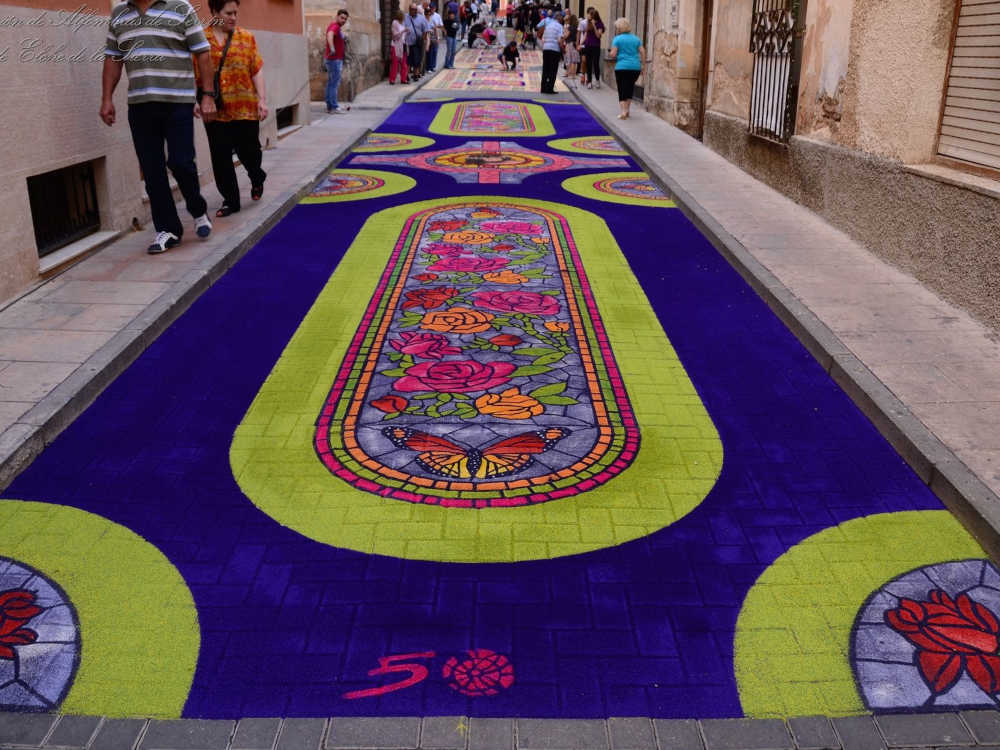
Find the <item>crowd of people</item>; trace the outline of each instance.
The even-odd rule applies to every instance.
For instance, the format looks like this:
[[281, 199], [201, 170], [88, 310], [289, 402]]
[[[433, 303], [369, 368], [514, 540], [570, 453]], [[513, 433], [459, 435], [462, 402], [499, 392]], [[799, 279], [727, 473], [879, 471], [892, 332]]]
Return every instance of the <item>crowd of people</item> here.
[[[250, 199], [261, 199], [266, 178], [259, 139], [259, 122], [268, 116], [262, 60], [253, 33], [237, 25], [240, 0], [208, 0], [211, 20], [205, 29], [188, 0], [132, 0], [118, 4], [111, 12], [102, 79], [101, 119], [110, 127], [118, 120], [112, 97], [124, 70], [128, 75], [128, 122], [150, 203], [155, 236], [147, 251], [157, 255], [179, 244], [184, 233], [167, 175], [168, 168], [176, 180], [199, 237], [206, 238], [213, 231], [195, 163], [194, 117], [204, 121], [216, 185], [223, 202], [214, 215], [223, 218], [241, 210], [241, 197], [232, 157], [235, 152], [251, 180]], [[448, 0], [441, 15], [434, 0], [425, 0], [396, 13], [392, 23], [389, 84], [408, 83], [437, 70], [439, 53], [444, 46], [443, 68], [453, 68], [458, 46], [489, 47], [499, 41], [498, 61], [508, 70], [516, 70], [522, 48], [542, 46], [541, 93], [553, 93], [560, 63], [565, 63], [567, 80], [580, 76], [580, 84], [600, 88], [600, 49], [605, 27], [597, 10], [590, 7], [580, 20], [567, 9], [511, 0], [501, 15], [500, 0]], [[620, 119], [627, 119], [634, 86], [641, 72], [645, 51], [624, 17], [617, 20], [608, 58], [614, 61], [621, 108]], [[337, 101], [346, 48], [344, 29], [350, 13], [341, 9], [326, 31], [325, 64], [327, 72], [326, 112], [339, 115], [350, 109]], [[505, 29], [514, 30], [508, 41]], [[147, 13], [156, 5], [158, 14]]]

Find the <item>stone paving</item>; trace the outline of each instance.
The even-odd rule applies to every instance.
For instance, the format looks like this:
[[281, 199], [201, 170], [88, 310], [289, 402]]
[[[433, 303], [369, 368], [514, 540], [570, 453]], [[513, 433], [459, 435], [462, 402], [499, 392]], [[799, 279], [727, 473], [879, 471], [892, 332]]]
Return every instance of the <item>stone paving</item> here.
[[[898, 412], [886, 421], [909, 439], [919, 480], [890, 451], [823, 371], [891, 412], [900, 402], [872, 397], [873, 388], [799, 305], [776, 306], [821, 360], [819, 368], [656, 188], [638, 172], [602, 172], [589, 182], [551, 173], [587, 159], [559, 153], [568, 147], [610, 160], [614, 146], [564, 94], [533, 110], [530, 104], [448, 109], [439, 172], [424, 176], [406, 151], [426, 148], [427, 123], [448, 104], [422, 93], [391, 116], [374, 140], [325, 178], [299, 207], [185, 313], [183, 309], [264, 233], [259, 227], [180, 278], [185, 288], [129, 288], [111, 357], [99, 351], [52, 393], [32, 392], [50, 416], [19, 421], [37, 444], [11, 451], [10, 474], [65, 425], [164, 328], [164, 333], [5, 494], [26, 501], [3, 503], [5, 575], [72, 599], [90, 644], [104, 650], [108, 675], [86, 659], [62, 710], [136, 716], [232, 717], [234, 721], [147, 721], [36, 714], [0, 716], [0, 745], [175, 748], [252, 747], [682, 747], [733, 748], [974, 746], [998, 742], [995, 712], [946, 713], [949, 706], [992, 705], [1000, 575], [920, 481], [959, 496], [990, 535], [989, 494], [945, 460]], [[475, 435], [386, 428], [401, 458], [378, 458], [408, 479], [373, 492], [369, 463], [313, 442], [317, 410], [358, 325], [352, 302], [365, 299], [384, 263], [371, 260], [413, 210], [431, 211], [450, 245], [416, 279], [503, 267], [477, 246], [502, 223], [520, 222], [508, 253], [532, 235], [555, 248], [572, 236], [566, 261], [579, 278], [560, 292], [529, 281], [554, 274], [514, 264], [494, 277], [559, 296], [579, 289], [579, 311], [542, 331], [529, 323], [558, 309], [535, 290], [516, 299], [537, 318], [504, 318], [482, 351], [499, 352], [522, 332], [548, 342], [521, 393], [475, 400], [475, 409], [508, 415], [578, 402], [589, 374], [621, 420], [606, 471], [552, 481], [542, 476], [562, 452], [571, 455], [583, 427], [536, 421], [507, 449], [473, 449]], [[731, 232], [697, 210], [727, 190], [726, 170], [693, 201], [704, 167], [677, 178], [702, 147], [638, 116], [649, 140], [618, 133], [727, 255], [755, 247], [752, 231], [730, 246]], [[459, 414], [450, 397], [419, 406], [404, 399], [429, 367], [399, 357], [397, 394], [372, 401], [382, 413]], [[549, 117], [566, 144], [521, 138], [519, 148], [461, 147], [483, 119], [501, 128], [540, 128]], [[48, 616], [66, 603], [37, 599], [46, 611], [21, 603], [40, 647], [68, 649], [67, 622]], [[104, 287], [70, 286], [122, 271], [97, 266], [61, 284], [80, 309], [108, 313]], [[354, 138], [352, 130], [328, 141], [322, 123], [301, 157], [329, 165]], [[409, 674], [391, 697], [340, 704], [330, 721], [330, 701], [393, 693], [363, 676]], [[934, 617], [960, 618], [969, 634], [943, 650]], [[427, 290], [410, 279], [400, 291], [424, 304], [426, 330], [452, 330], [433, 317]], [[598, 357], [605, 363], [554, 382], [550, 363]], [[523, 514], [527, 482], [472, 483], [529, 467], [537, 488]], [[595, 332], [578, 356], [552, 336], [578, 327]], [[936, 714], [864, 716], [867, 707], [916, 711], [941, 695]], [[632, 408], [644, 432], [635, 470], [628, 437]], [[842, 718], [708, 719], [712, 716], [793, 716], [819, 710]], [[647, 220], [659, 215], [665, 240], [650, 254]], [[347, 374], [335, 382], [328, 413], [339, 430], [338, 388], [356, 381]], [[363, 151], [404, 152], [366, 172]], [[509, 371], [498, 353], [477, 360], [496, 379]], [[658, 141], [671, 147], [666, 174], [648, 155]], [[362, 212], [336, 202], [367, 190], [374, 198]], [[461, 479], [419, 485], [419, 467]], [[352, 489], [313, 472], [320, 456]], [[158, 692], [142, 704], [144, 670], [152, 669]], [[277, 210], [304, 193], [293, 175]], [[465, 309], [461, 323], [482, 331], [483, 313]], [[563, 500], [584, 479], [572, 519]], [[502, 169], [513, 158], [524, 172], [508, 183]], [[415, 179], [424, 202], [401, 206]], [[79, 567], [71, 539], [89, 552], [91, 565]], [[462, 291], [490, 311], [501, 299]], [[113, 616], [117, 602], [134, 602], [125, 621]], [[572, 206], [599, 209], [609, 229]], [[615, 104], [596, 96], [590, 104], [599, 115]], [[38, 683], [39, 695], [58, 695], [58, 687]], [[546, 215], [550, 230], [524, 222]], [[639, 713], [657, 719], [600, 719]], [[280, 530], [245, 501], [288, 527]], [[309, 393], [305, 409], [287, 397]]]

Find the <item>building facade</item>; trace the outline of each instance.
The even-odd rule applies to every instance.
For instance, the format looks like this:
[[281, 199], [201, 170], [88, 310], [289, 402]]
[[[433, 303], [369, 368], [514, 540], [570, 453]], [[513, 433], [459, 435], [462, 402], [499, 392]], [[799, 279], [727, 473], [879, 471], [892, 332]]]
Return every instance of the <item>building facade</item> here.
[[387, 26], [383, 19], [391, 23], [387, 9], [392, 0], [305, 0], [305, 20], [308, 43], [309, 69], [311, 96], [314, 101], [324, 101], [327, 78], [324, 65], [326, 29], [334, 19], [337, 11], [342, 8], [348, 11], [349, 19], [345, 33], [345, 58], [338, 98], [341, 102], [350, 102], [359, 93], [381, 81], [384, 75], [383, 35]]
[[[109, 129], [99, 118], [104, 43], [113, 0], [100, 0], [99, 5], [88, 5], [76, 0], [0, 0], [0, 70], [4, 79], [0, 124], [5, 139], [0, 177], [0, 305], [17, 297], [62, 267], [123, 232], [148, 224], [149, 212], [126, 117], [127, 84], [124, 77], [114, 96], [119, 121]], [[260, 129], [262, 146], [276, 146], [279, 125], [308, 123], [309, 107], [307, 56], [301, 0], [243, 0], [239, 24], [254, 31], [264, 62], [268, 101], [271, 113]], [[205, 129], [195, 123], [197, 158], [203, 184], [213, 179]], [[205, 23], [208, 19], [207, 4], [195, 4]]]
[[759, 178], [813, 211], [1000, 332], [1000, 3], [996, 0], [616, 0], [616, 15], [628, 16], [647, 47], [647, 69], [642, 92], [647, 108]]

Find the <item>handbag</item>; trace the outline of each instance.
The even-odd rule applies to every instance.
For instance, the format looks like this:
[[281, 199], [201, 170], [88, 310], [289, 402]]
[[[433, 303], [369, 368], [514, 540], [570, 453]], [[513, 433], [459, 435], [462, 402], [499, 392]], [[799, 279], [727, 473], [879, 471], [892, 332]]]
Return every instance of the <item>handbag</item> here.
[[221, 56], [219, 66], [215, 73], [213, 80], [213, 89], [215, 93], [214, 99], [217, 112], [221, 111], [224, 105], [221, 87], [221, 71], [226, 59], [234, 34], [230, 33], [228, 37]]

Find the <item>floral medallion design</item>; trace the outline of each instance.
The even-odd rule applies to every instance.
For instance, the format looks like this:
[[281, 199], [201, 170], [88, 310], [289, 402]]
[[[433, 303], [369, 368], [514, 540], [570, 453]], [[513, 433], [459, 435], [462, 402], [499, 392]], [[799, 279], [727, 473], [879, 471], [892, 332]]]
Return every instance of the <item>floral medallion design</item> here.
[[442, 674], [452, 689], [470, 697], [491, 696], [509, 688], [514, 684], [514, 666], [506, 656], [487, 649], [472, 649], [467, 652], [466, 658], [451, 657], [442, 668]]
[[428, 209], [409, 218], [317, 422], [315, 448], [329, 471], [363, 490], [412, 502], [461, 507], [515, 506], [573, 495], [607, 482], [629, 465], [638, 450], [638, 429], [566, 220], [556, 213], [534, 207], [460, 202], [453, 207]]
[[360, 155], [352, 158], [351, 165], [381, 165], [407, 167], [451, 174], [458, 183], [502, 184], [520, 184], [526, 177], [542, 173], [565, 170], [627, 166], [627, 162], [620, 158], [595, 158], [583, 159], [533, 150], [509, 141], [484, 141], [469, 141], [461, 146], [407, 156], [383, 155]]
[[931, 565], [903, 574], [876, 591], [861, 609], [852, 636], [852, 662], [859, 689], [867, 707], [873, 710], [913, 710], [997, 707], [1000, 702], [1000, 571], [988, 560], [968, 560]]
[[11, 559], [0, 557], [0, 711], [32, 712], [53, 710], [59, 707], [73, 681], [80, 657], [80, 635], [76, 612], [60, 588], [40, 572]]
[[415, 150], [429, 146], [434, 143], [433, 139], [421, 136], [390, 133], [370, 133], [352, 151], [362, 153], [392, 151]]
[[551, 148], [563, 151], [586, 154], [593, 154], [611, 156], [626, 156], [627, 152], [617, 140], [609, 136], [586, 136], [588, 137], [564, 138], [550, 141], [546, 144]]
[[375, 170], [347, 169], [334, 169], [327, 174], [301, 203], [306, 204], [319, 204], [376, 198], [405, 192], [415, 187], [416, 181], [410, 177], [396, 173]]
[[[478, 65], [470, 65], [460, 68], [441, 71], [424, 87], [428, 89], [459, 91], [484, 91], [489, 90], [503, 92], [537, 91], [541, 83], [541, 74], [539, 69], [532, 69], [523, 65], [512, 71], [506, 71], [498, 67], [494, 51], [492, 64], [486, 69], [478, 69]], [[557, 91], [566, 91], [566, 87], [561, 81], [557, 81], [555, 87]]]
[[536, 104], [515, 101], [497, 100], [480, 101], [472, 100], [443, 104], [428, 128], [431, 132], [449, 135], [493, 137], [508, 136], [543, 136], [555, 134], [554, 128], [543, 107]]
[[569, 178], [562, 183], [562, 187], [571, 193], [600, 201], [632, 205], [654, 207], [675, 207], [674, 203], [666, 193], [643, 172], [614, 172], [593, 174]]

